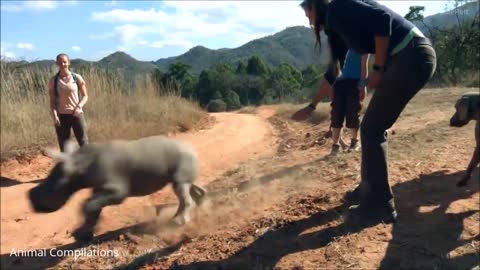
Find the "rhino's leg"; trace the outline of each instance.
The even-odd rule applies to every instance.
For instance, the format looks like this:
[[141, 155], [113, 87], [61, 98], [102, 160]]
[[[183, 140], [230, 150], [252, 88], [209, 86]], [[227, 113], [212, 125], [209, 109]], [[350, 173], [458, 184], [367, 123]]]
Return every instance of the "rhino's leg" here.
[[93, 238], [93, 233], [96, 225], [99, 219], [100, 214], [103, 207], [110, 205], [114, 205], [119, 204], [126, 198], [128, 192], [126, 188], [118, 185], [113, 185], [94, 192], [93, 196], [87, 200], [83, 206], [83, 212], [85, 219], [83, 224], [77, 229], [73, 233], [73, 235], [76, 240], [80, 240], [87, 241]]
[[195, 184], [192, 184], [190, 190], [190, 194], [195, 202], [198, 206], [202, 205], [205, 199], [206, 199], [206, 195], [207, 191], [203, 188]]
[[179, 206], [177, 211], [173, 218], [173, 222], [179, 225], [184, 225], [190, 221], [190, 212], [193, 206], [194, 206], [194, 202], [190, 193], [190, 191], [192, 184], [190, 183], [174, 183], [173, 188], [174, 186], [174, 191], [179, 201]]

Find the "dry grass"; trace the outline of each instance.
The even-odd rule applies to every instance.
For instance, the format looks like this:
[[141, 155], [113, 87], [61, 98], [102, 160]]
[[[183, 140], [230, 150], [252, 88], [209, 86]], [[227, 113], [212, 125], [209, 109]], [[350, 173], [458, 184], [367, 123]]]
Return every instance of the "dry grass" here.
[[[85, 80], [89, 94], [89, 100], [84, 109], [88, 128], [88, 134], [91, 142], [102, 141], [113, 139], [132, 139], [152, 135], [163, 134], [178, 129], [187, 130], [191, 128], [201, 119], [207, 115], [197, 104], [179, 97], [172, 94], [160, 95], [148, 77], [138, 79], [134, 84], [133, 89], [125, 89], [118, 75], [110, 73], [98, 69], [90, 68], [80, 73]], [[6, 63], [2, 62], [1, 77], [1, 151], [2, 159], [6, 159], [19, 154], [30, 154], [35, 153], [46, 145], [57, 145], [53, 122], [49, 109], [48, 93], [47, 86], [49, 78], [55, 74], [55, 70], [34, 71], [24, 68], [13, 67]]]

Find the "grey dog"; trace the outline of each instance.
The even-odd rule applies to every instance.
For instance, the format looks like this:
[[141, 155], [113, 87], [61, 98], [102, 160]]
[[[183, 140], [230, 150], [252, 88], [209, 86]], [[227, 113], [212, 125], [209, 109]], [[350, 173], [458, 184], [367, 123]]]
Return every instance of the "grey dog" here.
[[463, 95], [458, 99], [455, 105], [456, 110], [450, 120], [450, 126], [456, 127], [460, 127], [464, 126], [470, 122], [471, 120], [476, 121], [475, 131], [475, 135], [476, 145], [471, 159], [464, 174], [460, 180], [457, 184], [457, 186], [465, 186], [471, 177], [474, 168], [476, 167], [480, 160], [480, 93], [476, 92], [470, 92]]

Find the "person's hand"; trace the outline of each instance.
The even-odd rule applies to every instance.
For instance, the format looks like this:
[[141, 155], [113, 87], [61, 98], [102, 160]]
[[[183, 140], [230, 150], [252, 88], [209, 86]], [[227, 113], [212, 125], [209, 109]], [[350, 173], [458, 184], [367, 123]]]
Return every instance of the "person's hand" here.
[[81, 108], [77, 106], [74, 110], [73, 114], [74, 116], [79, 117], [82, 112], [83, 112]]
[[296, 121], [303, 121], [309, 118], [312, 114], [314, 110], [309, 106], [307, 106], [303, 108], [294, 113], [291, 118]]
[[364, 88], [359, 89], [359, 101], [362, 102], [363, 102], [364, 98], [365, 99], [367, 89], [366, 91], [366, 87], [362, 87]]
[[58, 116], [54, 116], [54, 125], [58, 127], [59, 125], [60, 127], [60, 121]]
[[383, 77], [383, 73], [378, 71], [372, 71], [369, 76], [368, 83], [368, 87], [372, 89], [377, 89], [380, 84], [381, 81]]

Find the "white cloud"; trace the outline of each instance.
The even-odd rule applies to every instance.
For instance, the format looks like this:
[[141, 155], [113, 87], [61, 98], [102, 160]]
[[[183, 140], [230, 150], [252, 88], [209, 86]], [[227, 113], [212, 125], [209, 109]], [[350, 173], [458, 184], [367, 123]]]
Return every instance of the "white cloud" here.
[[[266, 1], [166, 1], [161, 3], [163, 9], [114, 9], [103, 12], [95, 12], [91, 14], [91, 20], [114, 25], [113, 30], [107, 33], [97, 33], [90, 35], [90, 39], [116, 39], [121, 42], [121, 46], [130, 47], [137, 45], [159, 48], [170, 46], [191, 47], [203, 38], [223, 37], [231, 41], [233, 47], [239, 46], [253, 39], [262, 37], [282, 30], [289, 26], [303, 25], [308, 27], [308, 22], [297, 2], [291, 1], [280, 1], [276, 2]], [[148, 42], [144, 40], [156, 40], [153, 42]], [[224, 44], [218, 45], [225, 48]]]
[[139, 45], [147, 47], [157, 48], [161, 48], [169, 46], [176, 46], [180, 47], [187, 48], [187, 49], [193, 47], [194, 45], [191, 41], [183, 39], [167, 39], [165, 40], [149, 42], [142, 40], [139, 41], [138, 44]]
[[13, 47], [11, 43], [1, 41], [0, 44], [0, 56], [3, 58], [15, 58], [15, 54], [13, 52], [9, 51], [9, 48]]
[[72, 50], [75, 51], [81, 51], [81, 47], [77, 46], [72, 46]]
[[24, 6], [26, 9], [39, 10], [51, 10], [57, 8], [58, 1], [26, 1], [24, 2]]
[[65, 4], [72, 6], [76, 6], [79, 2], [78, 0], [58, 1], [37, 1], [29, 0], [21, 2], [18, 1], [6, 3], [3, 0], [1, 3], [1, 10], [7, 12], [19, 12], [27, 10], [40, 11], [45, 11], [54, 10], [60, 6]]
[[16, 48], [20, 49], [29, 50], [33, 50], [34, 48], [33, 44], [30, 43], [20, 42], [16, 44]]

